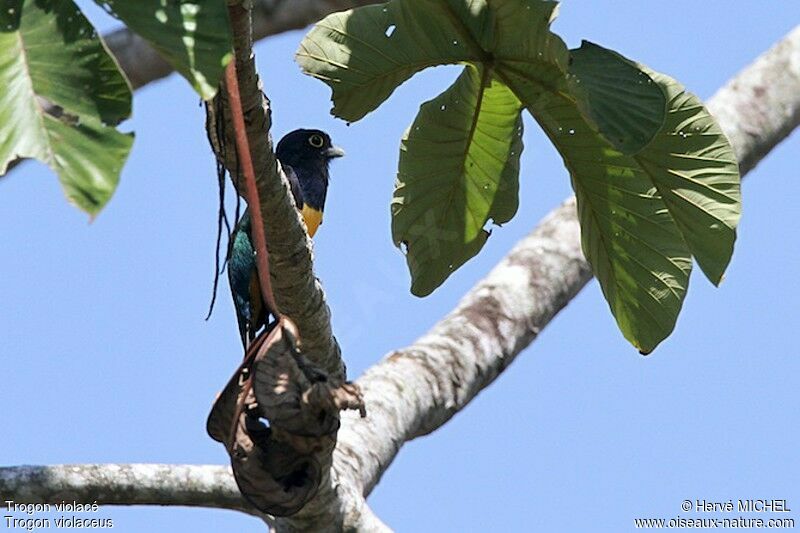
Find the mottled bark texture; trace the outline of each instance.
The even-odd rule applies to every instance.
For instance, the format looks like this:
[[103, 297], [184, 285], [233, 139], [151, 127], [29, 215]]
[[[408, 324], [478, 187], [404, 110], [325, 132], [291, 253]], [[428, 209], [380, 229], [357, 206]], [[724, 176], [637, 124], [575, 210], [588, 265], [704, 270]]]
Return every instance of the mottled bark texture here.
[[[573, 199], [569, 199], [549, 216], [460, 301], [458, 306], [421, 339], [409, 347], [390, 354], [358, 380], [366, 399], [370, 415], [363, 420], [349, 413], [343, 417], [329, 482], [297, 516], [275, 522], [278, 530], [331, 530], [382, 531], [387, 528], [368, 510], [364, 498], [376, 484], [404, 442], [437, 429], [466, 404], [513, 360], [590, 279], [590, 270], [581, 253]], [[800, 27], [726, 85], [707, 103], [732, 141], [745, 174], [800, 123]], [[241, 501], [231, 495], [232, 482], [229, 477], [207, 485], [204, 490], [188, 498], [180, 475], [175, 473], [173, 482], [158, 501], [146, 497], [150, 490], [148, 485], [126, 487], [122, 496], [116, 493], [113, 479], [89, 492], [84, 488], [88, 480], [79, 472], [55, 482], [50, 475], [19, 479], [25, 469], [34, 468], [43, 472], [74, 467], [13, 467], [0, 470], [0, 492], [10, 498], [32, 501], [52, 501], [55, 497], [122, 504], [154, 503], [168, 505], [200, 505], [241, 509]], [[176, 473], [211, 468], [170, 466]]]
[[797, 26], [784, 38], [719, 90], [707, 103], [708, 110], [717, 118], [736, 152], [743, 176], [755, 167], [776, 145], [790, 134], [800, 122], [800, 26]]

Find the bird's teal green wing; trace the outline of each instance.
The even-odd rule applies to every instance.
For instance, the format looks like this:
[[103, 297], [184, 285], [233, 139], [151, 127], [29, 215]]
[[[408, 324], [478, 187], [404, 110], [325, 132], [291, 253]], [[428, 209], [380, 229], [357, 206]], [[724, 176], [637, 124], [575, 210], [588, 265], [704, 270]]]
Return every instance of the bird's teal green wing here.
[[256, 267], [255, 253], [250, 236], [250, 230], [251, 224], [249, 214], [246, 210], [234, 231], [229, 252], [228, 265], [228, 277], [236, 313], [240, 335], [245, 348], [255, 337], [255, 333], [264, 323], [266, 319], [264, 307], [261, 300]]

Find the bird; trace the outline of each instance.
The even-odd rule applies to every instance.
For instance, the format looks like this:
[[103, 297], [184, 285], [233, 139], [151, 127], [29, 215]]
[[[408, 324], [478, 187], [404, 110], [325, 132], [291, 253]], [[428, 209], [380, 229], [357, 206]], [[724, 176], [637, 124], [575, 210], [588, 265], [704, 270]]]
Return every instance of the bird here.
[[[285, 135], [277, 144], [276, 155], [290, 184], [295, 203], [305, 222], [309, 237], [313, 238], [322, 222], [329, 180], [329, 165], [332, 160], [346, 155], [343, 149], [332, 144], [329, 134], [317, 129], [297, 129]], [[228, 256], [228, 274], [241, 340], [246, 351], [261, 329], [268, 326], [269, 316], [275, 314], [262, 299], [256, 264], [255, 252], [251, 236], [252, 221], [247, 209], [231, 234]]]

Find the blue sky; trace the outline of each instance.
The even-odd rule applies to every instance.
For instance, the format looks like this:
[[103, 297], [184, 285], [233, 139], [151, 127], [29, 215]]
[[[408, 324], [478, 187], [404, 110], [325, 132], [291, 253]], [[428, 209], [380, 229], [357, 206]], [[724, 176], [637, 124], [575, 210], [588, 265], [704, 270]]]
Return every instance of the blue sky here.
[[[800, 243], [796, 231], [800, 137], [796, 134], [778, 147], [747, 178], [738, 243], [725, 283], [717, 290], [696, 272], [675, 333], [648, 358], [641, 357], [620, 335], [595, 282], [591, 283], [493, 385], [439, 432], [406, 445], [368, 501], [377, 514], [397, 531], [628, 531], [637, 517], [710, 517], [680, 510], [683, 499], [723, 501], [750, 498], [787, 498], [794, 520], [800, 520], [800, 415], [800, 360], [797, 356]], [[204, 424], [211, 402], [240, 358], [240, 346], [226, 283], [222, 285], [213, 319], [204, 321], [212, 284], [217, 197], [213, 159], [205, 137], [203, 110], [187, 83], [175, 76], [136, 92], [133, 119], [124, 126], [137, 132], [134, 147], [115, 197], [94, 223], [64, 201], [54, 174], [32, 161], [1, 181], [0, 348], [3, 381], [0, 402], [5, 406], [0, 441], [0, 463], [9, 465], [102, 462], [225, 463], [225, 451], [205, 435]], [[315, 240], [316, 270], [327, 292], [337, 333], [352, 377], [424, 333], [546, 213], [570, 193], [568, 177], [556, 152], [531, 120], [526, 121], [519, 212], [511, 222], [494, 231], [484, 251], [425, 300], [411, 296], [404, 258], [391, 244], [389, 209], [400, 138], [422, 101], [434, 97], [456, 77], [456, 68], [429, 69], [402, 87], [375, 113], [349, 127], [329, 115], [329, 91], [323, 84], [301, 74], [291, 57], [304, 33], [294, 32], [261, 42], [255, 50], [266, 90], [273, 103], [275, 137], [298, 127], [324, 128], [349, 154], [334, 163], [325, 221]], [[554, 28], [573, 48], [586, 38], [673, 76], [704, 99], [800, 21], [800, 2], [671, 1], [564, 1]], [[231, 511], [141, 507], [104, 507], [99, 515], [114, 519], [115, 531], [261, 531], [256, 520]], [[113, 26], [95, 7], [86, 11], [103, 29]]]

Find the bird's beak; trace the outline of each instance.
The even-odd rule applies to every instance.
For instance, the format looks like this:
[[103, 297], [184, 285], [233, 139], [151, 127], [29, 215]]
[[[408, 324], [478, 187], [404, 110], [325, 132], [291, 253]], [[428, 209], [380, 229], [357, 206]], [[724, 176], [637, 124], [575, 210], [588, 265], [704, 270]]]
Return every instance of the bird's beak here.
[[337, 146], [332, 146], [325, 151], [325, 156], [329, 158], [336, 158], [345, 156], [345, 151], [341, 148]]

